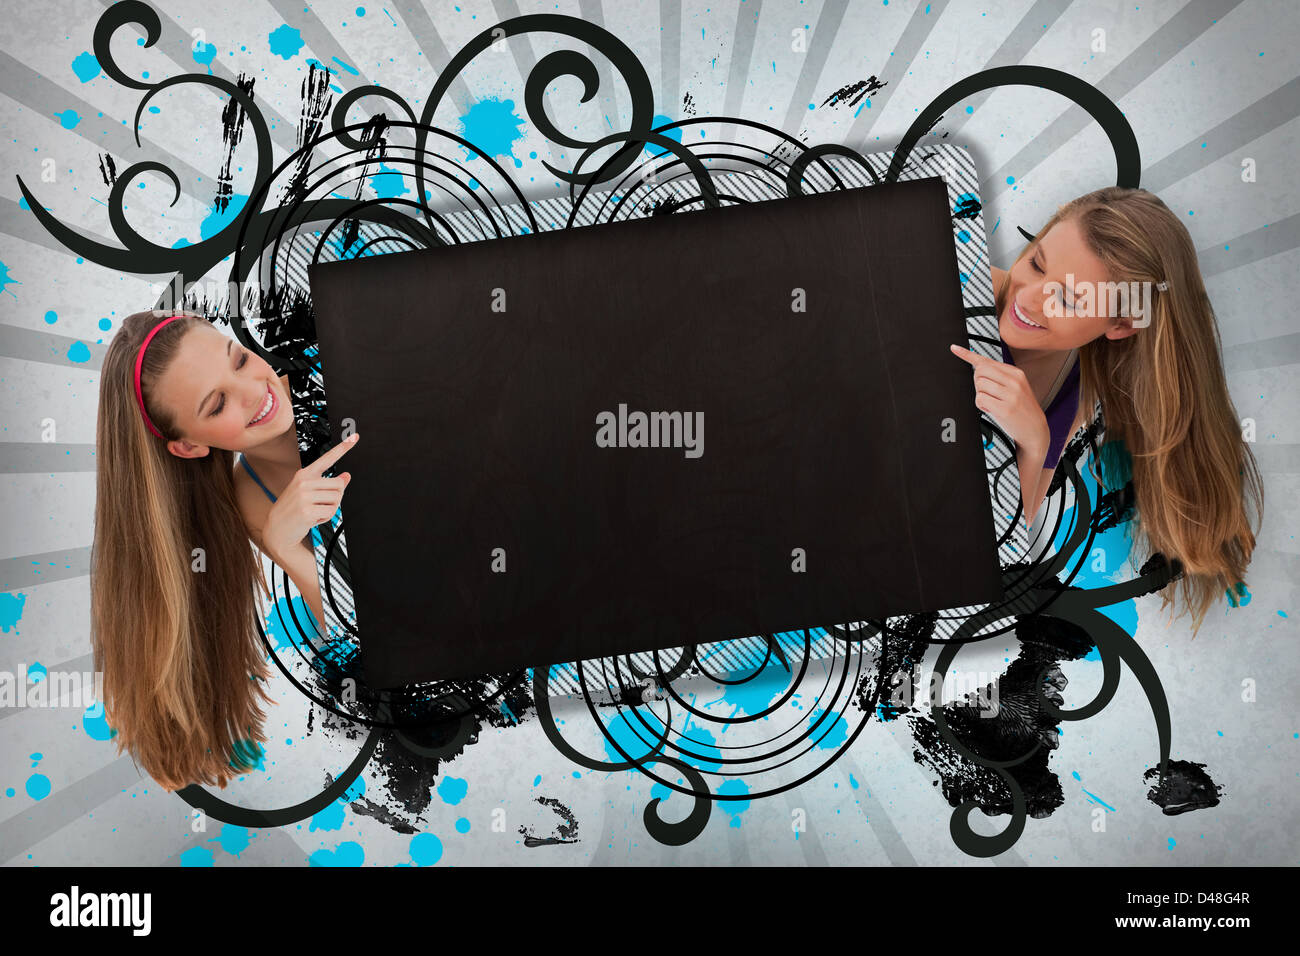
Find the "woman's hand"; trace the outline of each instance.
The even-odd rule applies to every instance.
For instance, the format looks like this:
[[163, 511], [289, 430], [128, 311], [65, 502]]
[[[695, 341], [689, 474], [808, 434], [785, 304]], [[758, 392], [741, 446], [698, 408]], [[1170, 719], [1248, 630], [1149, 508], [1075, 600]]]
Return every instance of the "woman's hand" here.
[[979, 354], [956, 345], [950, 345], [951, 351], [972, 366], [976, 393], [975, 406], [991, 416], [998, 425], [1016, 444], [1018, 450], [1036, 457], [1038, 468], [1042, 467], [1050, 446], [1050, 431], [1045, 414], [1034, 395], [1021, 368]]
[[355, 445], [360, 435], [354, 433], [304, 468], [298, 471], [271, 507], [261, 534], [264, 550], [278, 563], [283, 563], [285, 556], [293, 554], [292, 548], [300, 548], [312, 528], [329, 520], [338, 508], [351, 475], [346, 472], [336, 478], [325, 478], [322, 474]]
[[998, 425], [1017, 445], [1017, 469], [1021, 485], [1023, 521], [1030, 528], [1042, 501], [1050, 471], [1043, 468], [1050, 445], [1050, 431], [1045, 414], [1039, 405], [1021, 369], [952, 344], [950, 350], [972, 366], [976, 391], [976, 406], [991, 416]]

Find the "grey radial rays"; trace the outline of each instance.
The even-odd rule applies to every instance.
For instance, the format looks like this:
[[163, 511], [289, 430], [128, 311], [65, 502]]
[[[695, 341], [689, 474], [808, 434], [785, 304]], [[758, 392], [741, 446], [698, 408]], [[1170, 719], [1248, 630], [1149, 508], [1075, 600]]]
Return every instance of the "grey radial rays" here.
[[[86, 343], [81, 339], [0, 323], [0, 356], [17, 359], [93, 371], [98, 370], [107, 348], [105, 344]], [[78, 361], [68, 358], [68, 351], [79, 343], [89, 350], [89, 360]]]
[[[161, 25], [160, 41], [153, 47], [188, 72], [192, 72], [196, 62], [179, 59], [168, 51], [177, 50], [191, 50], [194, 37], [178, 25], [156, 3], [153, 8], [158, 12]], [[272, 141], [291, 153], [295, 147], [294, 135], [295, 121], [290, 121], [276, 110], [270, 103], [259, 99], [259, 109], [268, 122]], [[238, 77], [215, 56], [208, 67], [212, 74], [234, 83]], [[119, 0], [99, 0], [106, 8], [111, 7]]]
[[[368, 85], [374, 85], [363, 69], [351, 60], [343, 48], [311, 9], [297, 0], [266, 0], [286, 22], [295, 23], [304, 41], [319, 57], [323, 63], [328, 59], [336, 64], [331, 67], [341, 87]], [[356, 74], [337, 66], [340, 62], [349, 65]]]
[[[420, 48], [435, 77], [442, 73], [452, 57], [439, 32], [421, 3], [417, 1], [408, 5], [393, 4], [393, 10], [402, 20]], [[459, 76], [450, 85], [447, 93], [461, 115], [466, 114], [475, 101], [464, 78]]]
[[[746, 91], [754, 44], [762, 9], [762, 0], [752, 0], [748, 3], [738, 4], [737, 18], [734, 30], [723, 111], [724, 116], [732, 117], [740, 115]], [[730, 142], [740, 128], [732, 124], [722, 124], [716, 138], [723, 142]]]
[[[632, 116], [623, 117], [620, 111], [619, 104], [618, 90], [613, 78], [609, 61], [595, 50], [588, 46], [588, 55], [595, 65], [600, 81], [597, 97], [603, 95], [608, 97], [608, 123], [596, 119], [597, 126], [588, 138], [594, 140], [624, 129]], [[604, 18], [600, 0], [578, 0], [582, 18], [600, 28], [604, 28]]]
[[678, 111], [680, 100], [680, 78], [681, 10], [680, 0], [660, 0], [659, 10], [661, 45], [661, 71], [660, 94], [662, 98], [661, 111]]
[[[94, 669], [93, 651], [75, 658], [46, 665], [47, 671], [63, 674], [85, 674], [92, 673]], [[28, 663], [22, 660], [12, 660], [0, 663], [0, 668], [11, 673], [18, 673], [21, 666]], [[25, 712], [23, 708], [6, 707], [0, 709], [0, 722], [7, 718], [18, 716]]]
[[0, 822], [0, 864], [6, 863], [55, 833], [83, 818], [91, 811], [146, 779], [128, 756], [123, 755], [83, 777], [56, 789], [46, 798]]
[[1255, 444], [1252, 449], [1261, 472], [1268, 474], [1300, 474], [1300, 444], [1268, 442]]
[[[1094, 85], [1113, 101], [1118, 102], [1180, 51], [1198, 38], [1241, 2], [1241, 0], [1192, 0], [1165, 23]], [[1068, 108], [981, 184], [980, 194], [985, 205], [990, 205], [1008, 187], [1007, 176], [1022, 178], [1094, 121], [1081, 106], [1071, 104]]]
[[[217, 178], [215, 172], [206, 174], [156, 144], [145, 136], [141, 135], [141, 146], [137, 146], [129, 117], [125, 126], [120, 117], [114, 117], [107, 113], [101, 118], [97, 107], [39, 74], [4, 51], [0, 49], [0, 86], [7, 94], [41, 117], [49, 117], [71, 107], [84, 119], [70, 132], [90, 143], [96, 151], [105, 151], [133, 162], [143, 159], [159, 161], [170, 167], [176, 173], [183, 193], [196, 197], [214, 188]], [[15, 170], [40, 198], [39, 163], [29, 163]], [[203, 183], [212, 184], [205, 191]]]
[[90, 560], [90, 545], [86, 546], [0, 559], [0, 591], [10, 592], [42, 584], [86, 576], [89, 572]]
[[[516, 62], [518, 74], [521, 79], [520, 89], [536, 63], [536, 58], [531, 39], [527, 34], [516, 34], [506, 39]], [[492, 0], [494, 11], [499, 22], [521, 16], [517, 0]], [[550, 150], [550, 163], [558, 169], [567, 169], [570, 165], [567, 148], [557, 143]], [[464, 79], [457, 79], [450, 88], [454, 96], [458, 85], [465, 86]], [[465, 87], [467, 97], [469, 88]]]
[[[75, 257], [76, 253], [61, 244], [43, 228], [31, 211], [23, 208], [16, 201], [6, 198], [0, 197], [0, 232], [67, 257]], [[119, 245], [116, 240], [80, 227], [79, 233], [101, 243], [111, 246]]]
[[0, 474], [49, 474], [73, 472], [95, 472], [95, 444], [66, 444], [51, 442], [0, 442]]
[[847, 0], [826, 0], [812, 27], [812, 34], [807, 40], [807, 47], [802, 66], [791, 95], [791, 99], [781, 129], [789, 131], [800, 129], [809, 104], [815, 95], [816, 85], [822, 74], [847, 7]]
[[1203, 276], [1208, 277], [1296, 248], [1300, 243], [1300, 212], [1279, 221], [1266, 225], [1207, 250], [1198, 250], [1198, 258]]
[[[873, 126], [905, 76], [915, 57], [938, 22], [947, 6], [947, 0], [936, 0], [928, 5], [918, 4], [892, 52], [881, 51], [882, 63], [876, 75], [887, 85], [871, 98], [872, 108], [859, 111], [843, 142], [865, 152], [870, 152], [864, 146]], [[923, 12], [928, 8], [930, 13]]]
[[1192, 139], [1142, 172], [1142, 187], [1156, 193], [1191, 175], [1218, 159], [1234, 154], [1242, 147], [1290, 121], [1300, 115], [1300, 77], [1297, 77], [1236, 113], [1215, 127]]
[[870, 781], [850, 753], [844, 753], [837, 762], [842, 772], [859, 795], [857, 799], [873, 834], [880, 844], [891, 866], [916, 866], [917, 862], [904, 839], [884, 807], [874, 795]]
[[1263, 340], [1233, 345], [1224, 349], [1223, 358], [1225, 371], [1229, 376], [1238, 372], [1300, 364], [1300, 331]]
[[[824, 867], [828, 866], [828, 860], [816, 827], [810, 826], [802, 831], [796, 843], [807, 867]], [[785, 791], [780, 795], [791, 815], [797, 812], [804, 812], [803, 800], [792, 791]]]
[[[1037, 0], [1027, 13], [1023, 16], [994, 53], [981, 67], [981, 71], [1000, 67], [1020, 64], [1039, 40], [1043, 38], [1054, 23], [1070, 5], [1073, 0]], [[942, 129], [950, 134], [956, 134], [973, 115], [961, 111], [944, 120]], [[977, 111], [995, 90], [987, 90], [968, 98], [967, 104]]]

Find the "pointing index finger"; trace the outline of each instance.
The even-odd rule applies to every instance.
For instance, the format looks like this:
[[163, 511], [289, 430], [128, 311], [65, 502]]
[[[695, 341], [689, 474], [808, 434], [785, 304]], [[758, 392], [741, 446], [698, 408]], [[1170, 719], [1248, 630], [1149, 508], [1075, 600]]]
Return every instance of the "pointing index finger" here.
[[316, 476], [320, 476], [349, 450], [354, 447], [359, 437], [359, 433], [354, 433], [327, 451], [304, 469]]
[[1000, 364], [994, 359], [979, 354], [955, 344], [950, 344], [950, 351], [955, 355], [968, 363], [974, 367], [978, 367], [981, 363], [993, 363]]

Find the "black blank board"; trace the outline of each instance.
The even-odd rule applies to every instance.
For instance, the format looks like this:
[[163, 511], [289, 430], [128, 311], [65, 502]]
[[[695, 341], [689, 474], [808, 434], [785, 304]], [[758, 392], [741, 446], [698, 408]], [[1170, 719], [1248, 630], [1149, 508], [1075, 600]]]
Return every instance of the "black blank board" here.
[[[388, 687], [997, 601], [1003, 596], [971, 369], [947, 350], [967, 340], [947, 189], [933, 178], [314, 265], [310, 277], [332, 435], [350, 418], [362, 439], [334, 470], [353, 474], [342, 505], [364, 674], [373, 687]], [[683, 447], [598, 447], [597, 415], [629, 411], [703, 413], [702, 455], [690, 458]], [[945, 419], [952, 419], [956, 441], [943, 441]]]

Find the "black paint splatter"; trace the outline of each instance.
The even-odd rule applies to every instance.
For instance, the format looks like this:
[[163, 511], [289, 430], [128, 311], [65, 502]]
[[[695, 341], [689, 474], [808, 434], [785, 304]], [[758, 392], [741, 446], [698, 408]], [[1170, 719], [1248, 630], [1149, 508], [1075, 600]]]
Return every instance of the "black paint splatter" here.
[[900, 702], [893, 689], [902, 684], [915, 685], [916, 668], [923, 658], [937, 623], [938, 615], [932, 612], [908, 616], [901, 625], [896, 625], [883, 643], [881, 655], [877, 668], [860, 680], [856, 693], [857, 703], [860, 709], [869, 709], [876, 700], [878, 717], [883, 720], [892, 720], [914, 708], [905, 700]]
[[[443, 762], [455, 759], [479, 741], [482, 729], [514, 727], [522, 723], [532, 706], [529, 686], [521, 680], [502, 693], [498, 704], [482, 708], [480, 712], [421, 728], [382, 732], [367, 770], [384, 788], [385, 797], [381, 804], [367, 801], [365, 808], [369, 815], [399, 832], [406, 833], [425, 825], [424, 815], [431, 804]], [[438, 694], [468, 700], [483, 700], [506, 681], [500, 675], [480, 679], [438, 683]], [[340, 719], [328, 711], [321, 711], [321, 724], [327, 733], [353, 733], [357, 726], [354, 722]]]
[[[1024, 792], [1029, 816], [1037, 818], [1048, 816], [1065, 801], [1058, 777], [1047, 767], [1050, 755], [1060, 742], [1055, 722], [1041, 707], [1044, 693], [1059, 708], [1065, 704], [1061, 692], [1066, 683], [1059, 666], [1062, 661], [1082, 659], [1094, 646], [1086, 632], [1070, 622], [1039, 615], [1020, 617], [1015, 630], [1021, 646], [1017, 657], [996, 680], [996, 698], [990, 690], [971, 701], [955, 702], [941, 707], [950, 729], [965, 747], [987, 760], [1002, 761], [1018, 758], [1040, 744], [1031, 757], [1007, 770]], [[964, 757], [948, 744], [931, 718], [909, 713], [916, 745], [915, 760], [939, 774], [937, 785], [953, 808], [974, 800], [988, 815], [1012, 813], [1012, 795], [1005, 782], [997, 773]], [[992, 699], [997, 705], [992, 711], [986, 704]], [[1050, 689], [1039, 692], [1044, 682]]]
[[872, 74], [868, 79], [849, 84], [833, 92], [821, 105], [836, 107], [842, 105], [855, 106], [864, 98], [874, 94], [884, 87], [888, 83], [879, 81], [876, 76]]
[[1100, 494], [1092, 521], [1095, 529], [1099, 534], [1132, 518], [1136, 501], [1133, 483], [1130, 481], [1122, 488]]
[[535, 798], [537, 803], [548, 806], [562, 819], [555, 830], [556, 836], [538, 838], [533, 835], [530, 829], [520, 826], [519, 831], [524, 837], [525, 846], [530, 848], [548, 845], [577, 843], [578, 824], [571, 810], [557, 799], [543, 796]]
[[[382, 162], [386, 155], [386, 140], [388, 125], [386, 114], [380, 113], [371, 117], [366, 123], [357, 138], [359, 142], [366, 144], [366, 151], [357, 180], [354, 198], [360, 202], [364, 185], [371, 174], [371, 163], [378, 163], [382, 168]], [[341, 237], [340, 250], [340, 258], [345, 257], [346, 253], [359, 240], [360, 220], [353, 218], [345, 221]]]
[[384, 807], [366, 798], [362, 798], [349, 804], [350, 808], [359, 815], [371, 817], [389, 826], [396, 832], [404, 834], [414, 834], [420, 831], [414, 826]]
[[652, 216], [669, 215], [676, 211], [686, 200], [680, 200], [672, 198], [667, 198], [660, 200], [656, 200], [646, 203], [641, 206], [642, 213], [646, 216]]
[[105, 153], [100, 155], [99, 160], [99, 166], [103, 180], [106, 186], [111, 188], [116, 180], [116, 170], [111, 154]]
[[302, 83], [301, 92], [302, 103], [297, 131], [295, 153], [300, 153], [294, 165], [292, 174], [281, 198], [281, 206], [294, 206], [306, 197], [308, 189], [308, 176], [314, 153], [311, 149], [303, 150], [319, 137], [324, 119], [332, 105], [333, 98], [329, 91], [331, 73], [328, 68], [319, 71], [313, 62], [309, 67], [309, 73]]
[[[243, 128], [247, 117], [243, 104], [232, 96], [222, 112], [224, 159], [218, 178], [217, 192], [214, 202], [215, 211], [222, 212], [226, 210], [233, 195], [233, 177], [232, 168], [234, 152], [242, 137]], [[237, 86], [251, 99], [255, 79], [241, 73], [237, 80]]]
[[[1218, 806], [1222, 787], [1215, 784], [1206, 771], [1204, 764], [1178, 760], [1170, 760], [1167, 766], [1167, 771], [1163, 784], [1158, 784], [1148, 791], [1147, 798], [1161, 808], [1165, 815], [1175, 815], [1195, 810]], [[1159, 767], [1153, 767], [1144, 772], [1144, 780], [1150, 781], [1159, 779]]]
[[691, 94], [688, 92], [683, 96], [682, 109], [684, 115], [696, 115], [697, 111], [695, 102]]

